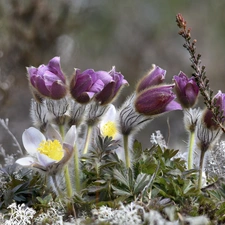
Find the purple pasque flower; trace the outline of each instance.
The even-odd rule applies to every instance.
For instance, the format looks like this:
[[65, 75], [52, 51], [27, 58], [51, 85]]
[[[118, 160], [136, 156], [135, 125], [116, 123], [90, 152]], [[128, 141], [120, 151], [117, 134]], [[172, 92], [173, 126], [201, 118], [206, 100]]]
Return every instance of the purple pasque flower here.
[[106, 85], [112, 81], [112, 78], [108, 72], [104, 71], [96, 71], [96, 72], [92, 69], [88, 69], [82, 72], [78, 69], [75, 69], [75, 74], [72, 79], [70, 83], [70, 92], [72, 96], [76, 101], [80, 103], [85, 103], [83, 104], [90, 102], [93, 97], [98, 93], [103, 90], [103, 89]]
[[172, 91], [172, 89], [174, 85], [157, 85], [159, 86], [154, 86], [144, 90], [137, 94], [135, 101], [135, 108], [138, 113], [143, 114], [149, 116], [155, 116], [159, 114], [175, 110], [180, 110], [182, 109], [180, 105], [180, 104], [175, 101], [174, 100], [176, 96], [175, 95]]
[[[213, 101], [215, 102], [215, 106], [218, 107], [219, 107], [219, 109], [222, 113], [222, 115], [224, 118], [221, 119], [223, 120], [219, 122], [223, 123], [225, 121], [225, 94], [220, 91], [218, 91], [218, 93], [214, 96]], [[216, 123], [214, 119], [214, 115], [212, 111], [208, 109], [206, 109], [204, 113], [203, 111], [203, 121], [205, 124], [207, 128], [212, 129], [216, 129], [218, 128], [218, 124]]]
[[161, 84], [164, 80], [166, 75], [166, 70], [164, 70], [161, 68], [153, 64], [153, 68], [149, 71], [147, 75], [142, 78], [139, 82], [136, 89], [136, 93], [137, 91], [138, 93], [151, 86], [157, 85]]
[[190, 78], [189, 78], [182, 72], [181, 72], [176, 76], [174, 76], [175, 85], [174, 89], [177, 96], [177, 98], [179, 102], [182, 106], [184, 108], [190, 108], [194, 106], [196, 102], [198, 96], [199, 90], [199, 88], [196, 83], [194, 77]]
[[68, 131], [65, 136], [64, 141], [58, 131], [53, 128], [53, 127], [49, 125], [46, 136], [47, 138], [37, 129], [33, 127], [31, 127], [24, 131], [22, 138], [23, 144], [29, 156], [19, 159], [15, 162], [21, 165], [27, 167], [33, 167], [45, 172], [47, 172], [51, 175], [56, 174], [69, 160], [72, 156], [76, 139], [76, 126], [73, 125]]
[[60, 57], [55, 57], [51, 59], [47, 65], [41, 64], [38, 68], [32, 67], [28, 67], [27, 69], [29, 81], [31, 85], [34, 95], [38, 95], [40, 99], [40, 97], [45, 96], [43, 97], [48, 97], [54, 99], [59, 99], [63, 98], [66, 94], [67, 91], [66, 86], [66, 81], [60, 65]]
[[119, 72], [116, 72], [115, 67], [116, 66], [113, 66], [111, 71], [108, 72], [112, 79], [107, 85], [106, 84], [102, 91], [97, 94], [96, 93], [95, 100], [98, 101], [101, 105], [105, 105], [113, 101], [123, 86], [124, 85], [129, 85], [127, 81], [128, 80], [125, 80], [123, 75]]

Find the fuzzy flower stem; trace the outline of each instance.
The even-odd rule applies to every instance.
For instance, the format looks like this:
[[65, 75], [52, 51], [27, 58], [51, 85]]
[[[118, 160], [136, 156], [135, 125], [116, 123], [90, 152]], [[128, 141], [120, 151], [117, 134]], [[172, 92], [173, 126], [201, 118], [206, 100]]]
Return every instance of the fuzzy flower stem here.
[[123, 135], [123, 141], [124, 147], [125, 157], [126, 167], [129, 168], [131, 167], [130, 159], [129, 154], [128, 139], [128, 135]]
[[[68, 165], [67, 164], [64, 168], [65, 184], [66, 182], [67, 196], [68, 198], [72, 198], [73, 193], [73, 189], [72, 188], [70, 176], [69, 171]], [[68, 201], [67, 204], [67, 208], [69, 213], [73, 213], [73, 207], [71, 203], [71, 202]], [[64, 127], [61, 125], [60, 124], [59, 129], [60, 133], [62, 137], [63, 140], [64, 138]]]
[[195, 133], [193, 130], [191, 133], [190, 131], [189, 144], [188, 159], [188, 170], [193, 169], [193, 153], [194, 143], [195, 137]]
[[198, 183], [198, 187], [199, 193], [202, 187], [202, 178], [203, 168], [204, 160], [205, 152], [207, 151], [201, 151], [200, 157], [199, 168], [199, 174]]
[[59, 125], [59, 131], [62, 137], [63, 139], [65, 135], [64, 127], [61, 125]]
[[92, 125], [88, 125], [86, 138], [85, 143], [84, 149], [83, 150], [83, 154], [87, 154], [90, 141], [93, 128], [93, 126]]
[[53, 184], [58, 193], [61, 199], [62, 196], [62, 193], [57, 183], [56, 176], [54, 175], [50, 176], [52, 177]]
[[79, 160], [79, 155], [76, 145], [74, 147], [74, 162], [75, 178], [75, 182], [76, 192], [79, 193], [80, 191], [80, 175]]
[[68, 166], [65, 166], [64, 173], [65, 179], [67, 190], [67, 195], [70, 199], [72, 196], [72, 192], [73, 194], [72, 187], [70, 178]]

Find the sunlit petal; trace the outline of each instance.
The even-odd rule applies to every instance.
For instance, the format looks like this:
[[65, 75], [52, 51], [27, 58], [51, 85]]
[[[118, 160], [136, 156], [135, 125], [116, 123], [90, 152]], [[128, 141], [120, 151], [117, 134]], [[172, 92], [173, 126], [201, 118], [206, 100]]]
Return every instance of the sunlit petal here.
[[16, 163], [23, 166], [30, 166], [35, 162], [33, 158], [31, 157], [26, 157], [16, 160]]
[[33, 127], [31, 127], [29, 128], [23, 132], [22, 138], [23, 144], [27, 152], [31, 155], [35, 155], [38, 147], [41, 142], [46, 140], [45, 136], [37, 129]]

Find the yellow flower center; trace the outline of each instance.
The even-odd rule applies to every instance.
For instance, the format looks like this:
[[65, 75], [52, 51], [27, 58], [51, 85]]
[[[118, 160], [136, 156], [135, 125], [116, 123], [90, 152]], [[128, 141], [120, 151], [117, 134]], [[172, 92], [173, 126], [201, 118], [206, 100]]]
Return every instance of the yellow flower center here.
[[102, 134], [104, 137], [109, 136], [107, 137], [112, 137], [114, 139], [116, 135], [117, 131], [116, 125], [115, 122], [111, 121], [109, 121], [103, 125], [102, 128]]
[[54, 160], [58, 161], [62, 159], [64, 155], [63, 149], [61, 143], [57, 140], [52, 140], [54, 141], [48, 140], [46, 141], [42, 141], [39, 146], [37, 150], [42, 154], [43, 154]]

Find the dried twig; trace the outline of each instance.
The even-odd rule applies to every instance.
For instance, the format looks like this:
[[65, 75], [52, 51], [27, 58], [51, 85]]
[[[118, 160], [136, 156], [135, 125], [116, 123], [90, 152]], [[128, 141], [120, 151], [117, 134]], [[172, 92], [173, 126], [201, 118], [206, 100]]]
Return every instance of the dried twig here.
[[190, 28], [187, 28], [187, 22], [186, 22], [181, 14], [176, 15], [176, 21], [179, 28], [180, 28], [179, 35], [180, 35], [184, 38], [185, 42], [183, 46], [188, 51], [190, 55], [191, 67], [192, 67], [194, 71], [193, 76], [194, 77], [199, 88], [200, 92], [204, 99], [204, 102], [207, 108], [212, 111], [214, 118], [215, 121], [220, 127], [223, 131], [225, 134], [225, 129], [222, 123], [224, 120], [223, 112], [221, 112], [219, 107], [217, 106], [216, 105], [216, 101], [213, 100], [213, 92], [211, 88], [209, 86], [209, 80], [206, 76], [205, 74], [206, 74], [205, 66], [201, 66], [201, 54], [197, 54], [196, 51], [196, 45], [197, 41], [195, 38], [192, 42], [191, 39], [191, 32]]
[[21, 147], [19, 143], [16, 138], [9, 129], [8, 124], [9, 120], [7, 119], [3, 120], [5, 119], [0, 119], [0, 123], [2, 126], [12, 138], [15, 144], [18, 148], [18, 152], [22, 155], [24, 155]]

